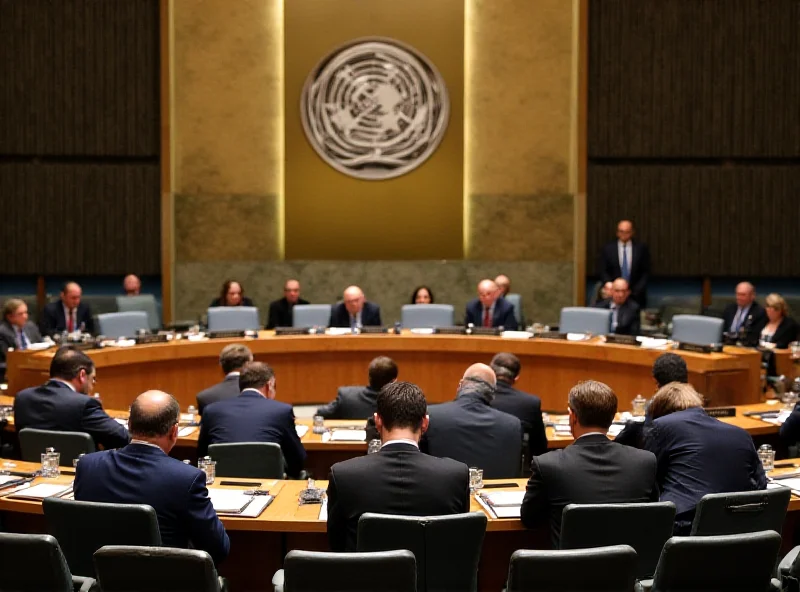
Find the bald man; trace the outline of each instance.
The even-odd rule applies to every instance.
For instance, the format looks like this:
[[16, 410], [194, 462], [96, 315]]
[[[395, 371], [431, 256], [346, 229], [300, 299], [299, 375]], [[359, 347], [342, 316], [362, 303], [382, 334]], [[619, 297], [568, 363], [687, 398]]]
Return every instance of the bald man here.
[[229, 538], [210, 501], [204, 473], [197, 468], [168, 456], [178, 438], [179, 403], [170, 395], [160, 391], [147, 391], [137, 397], [130, 409], [129, 429], [132, 437], [131, 443], [123, 448], [85, 455], [78, 464], [74, 484], [74, 496], [76, 500], [93, 502], [145, 504], [152, 506], [156, 510], [163, 546], [188, 548], [190, 542], [193, 548], [208, 552], [216, 563], [222, 561], [229, 553]]
[[472, 324], [476, 327], [490, 328], [495, 327], [502, 327], [507, 330], [516, 330], [518, 326], [514, 313], [514, 306], [502, 297], [502, 292], [496, 283], [490, 279], [485, 279], [480, 281], [477, 288], [478, 298], [471, 300], [467, 305], [465, 315], [465, 325]]
[[330, 327], [338, 327], [355, 329], [367, 326], [382, 326], [381, 320], [380, 307], [373, 303], [366, 301], [362, 289], [357, 286], [350, 286], [343, 292], [343, 301], [333, 306], [330, 318]]
[[40, 329], [43, 336], [52, 336], [58, 333], [79, 331], [92, 334], [95, 332], [93, 317], [90, 307], [81, 301], [82, 295], [81, 286], [75, 282], [66, 282], [62, 288], [59, 300], [47, 304], [43, 310]]
[[622, 278], [618, 278], [612, 284], [611, 297], [596, 304], [594, 307], [611, 310], [612, 314], [611, 331], [616, 334], [623, 335], [638, 335], [640, 332], [640, 309], [637, 303], [631, 297], [631, 293], [629, 287], [628, 282]]
[[501, 478], [515, 478], [520, 476], [523, 432], [520, 420], [516, 417], [491, 407], [496, 391], [496, 376], [491, 367], [485, 364], [474, 364], [467, 369], [457, 386], [457, 398], [451, 402], [428, 406], [430, 420], [428, 430], [423, 438], [421, 446], [422, 451], [434, 456], [451, 458], [484, 471], [484, 479]]
[[283, 298], [271, 302], [269, 306], [268, 322], [265, 329], [273, 329], [277, 327], [289, 327], [293, 326], [293, 307], [298, 304], [303, 305], [311, 304], [300, 297], [301, 286], [299, 281], [295, 279], [285, 281]]
[[141, 280], [137, 276], [133, 274], [129, 274], [124, 278], [123, 283], [123, 287], [126, 296], [136, 296], [140, 294], [141, 290]]
[[598, 268], [598, 274], [603, 282], [612, 282], [619, 277], [628, 281], [631, 291], [631, 296], [642, 309], [647, 307], [647, 285], [650, 273], [650, 255], [647, 245], [634, 239], [635, 231], [633, 224], [630, 220], [622, 220], [617, 224], [616, 240], [605, 245], [600, 254]]
[[499, 274], [495, 279], [495, 283], [501, 291], [501, 296], [506, 296], [510, 292], [511, 288], [511, 281], [509, 277], [503, 274]]
[[735, 336], [746, 346], [758, 346], [760, 334], [768, 321], [765, 309], [756, 302], [756, 289], [750, 282], [741, 282], [736, 286], [735, 293], [736, 302], [728, 305], [723, 312], [724, 331]]

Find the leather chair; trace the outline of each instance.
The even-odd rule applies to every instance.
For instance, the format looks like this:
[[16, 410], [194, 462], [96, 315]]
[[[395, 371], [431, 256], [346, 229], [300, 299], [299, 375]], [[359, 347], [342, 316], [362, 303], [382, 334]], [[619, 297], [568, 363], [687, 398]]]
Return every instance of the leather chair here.
[[514, 306], [514, 315], [518, 325], [519, 330], [524, 330], [524, 322], [525, 320], [522, 306], [521, 295], [516, 293], [510, 293], [505, 295], [505, 299]]
[[212, 444], [208, 446], [208, 454], [216, 463], [216, 476], [223, 477], [274, 479], [284, 479], [284, 460], [280, 445], [275, 443], [249, 442], [243, 443], [234, 443]]
[[292, 309], [292, 327], [328, 327], [330, 322], [331, 309], [331, 305], [327, 304], [310, 304], [306, 305], [295, 305]]
[[611, 331], [612, 312], [606, 309], [585, 307], [566, 307], [561, 309], [559, 327], [560, 333], [590, 333], [594, 335], [608, 335]]
[[691, 532], [691, 536], [704, 536], [749, 533], [772, 530], [780, 535], [791, 497], [791, 490], [787, 487], [760, 491], [711, 494], [703, 496], [697, 506]]
[[[92, 315], [98, 315], [107, 313], [118, 312], [116, 296], [102, 295], [86, 295], [84, 294], [81, 299], [81, 302], [89, 305]], [[58, 295], [50, 300], [54, 301], [60, 300], [59, 299]]]
[[31, 428], [23, 428], [18, 434], [21, 452], [21, 460], [28, 462], [41, 462], [41, 454], [45, 452], [46, 448], [51, 447], [60, 454], [60, 466], [72, 467], [72, 461], [81, 454], [87, 454], [96, 451], [96, 446], [91, 435], [81, 432], [54, 431]]
[[675, 341], [701, 345], [718, 344], [722, 341], [723, 326], [724, 322], [722, 319], [707, 316], [695, 315], [675, 315], [672, 319], [672, 333], [671, 338]]
[[144, 295], [126, 296], [116, 296], [118, 312], [132, 312], [136, 311], [143, 312], [147, 315], [148, 325], [151, 330], [156, 331], [161, 328], [161, 321], [155, 296], [151, 294], [142, 294]]
[[76, 501], [50, 497], [43, 500], [43, 509], [48, 528], [58, 541], [72, 572], [85, 576], [94, 577], [95, 573], [92, 557], [97, 550], [106, 545], [161, 546], [161, 538], [155, 511], [151, 506], [134, 504], [117, 504]]
[[236, 306], [232, 307], [212, 307], [207, 310], [207, 323], [209, 332], [218, 331], [225, 331], [260, 330], [258, 311], [257, 307]]
[[681, 314], [699, 315], [702, 311], [702, 295], [692, 295], [690, 296], [666, 296], [661, 301], [659, 309], [661, 321], [666, 325], [670, 324], [674, 316]]
[[66, 561], [55, 538], [49, 535], [0, 533], [0, 589], [17, 592], [71, 592], [75, 591], [88, 592], [95, 584], [95, 579], [72, 576]]
[[121, 312], [109, 313], [97, 315], [97, 328], [98, 334], [108, 338], [115, 339], [123, 337], [134, 338], [140, 330], [149, 331], [149, 321], [146, 313], [141, 311], [130, 311], [128, 312]]
[[448, 516], [413, 517], [368, 513], [362, 515], [358, 521], [357, 552], [370, 552], [403, 549], [411, 551], [415, 556], [417, 568], [417, 588], [418, 592], [477, 591], [477, 573], [487, 521], [486, 515], [480, 512]]
[[402, 306], [401, 313], [401, 323], [403, 328], [413, 329], [420, 328], [449, 327], [454, 325], [454, 306], [447, 304], [419, 304], [413, 305], [410, 304]]

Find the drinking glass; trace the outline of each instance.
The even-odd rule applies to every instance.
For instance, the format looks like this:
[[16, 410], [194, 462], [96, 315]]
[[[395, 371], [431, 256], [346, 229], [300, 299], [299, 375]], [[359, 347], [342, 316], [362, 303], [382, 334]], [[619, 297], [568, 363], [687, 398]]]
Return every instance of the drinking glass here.
[[216, 461], [212, 460], [212, 458], [208, 456], [198, 459], [198, 468], [205, 473], [206, 477], [206, 484], [209, 485], [214, 483], [215, 479], [216, 465]]
[[324, 417], [316, 414], [313, 418], [313, 422], [312, 433], [317, 434], [321, 434], [325, 433]]
[[60, 476], [60, 453], [56, 452], [54, 448], [47, 448], [45, 453], [41, 453], [41, 477], [52, 478]]
[[483, 470], [476, 467], [469, 467], [469, 485], [470, 491], [474, 493], [474, 492], [483, 487]]
[[768, 472], [774, 469], [775, 452], [769, 444], [765, 444], [760, 447], [758, 451], [758, 455], [763, 467], [764, 471]]
[[640, 417], [645, 416], [646, 412], [646, 404], [647, 402], [645, 398], [638, 394], [632, 402], [632, 409], [633, 407], [632, 415], [635, 417]]

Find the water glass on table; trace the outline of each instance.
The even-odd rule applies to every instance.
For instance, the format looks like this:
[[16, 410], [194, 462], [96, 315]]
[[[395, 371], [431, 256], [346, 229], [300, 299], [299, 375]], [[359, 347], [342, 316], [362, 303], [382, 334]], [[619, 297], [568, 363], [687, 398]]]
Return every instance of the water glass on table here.
[[632, 402], [632, 416], [637, 417], [641, 417], [645, 416], [646, 412], [646, 408], [647, 400], [639, 393]]
[[214, 483], [215, 479], [216, 465], [216, 461], [212, 460], [211, 456], [207, 456], [202, 458], [198, 459], [198, 468], [205, 473], [206, 477], [206, 484], [209, 485]]
[[483, 488], [483, 470], [476, 467], [469, 467], [469, 484], [470, 492], [473, 493], [479, 489]]
[[321, 434], [325, 433], [326, 429], [324, 423], [324, 417], [320, 415], [315, 415], [313, 418], [312, 434]]
[[47, 448], [45, 452], [41, 454], [41, 476], [48, 478], [60, 477], [60, 453], [56, 452], [54, 448]]
[[767, 472], [774, 470], [775, 452], [770, 445], [764, 443], [758, 450], [758, 456], [762, 464], [764, 471]]

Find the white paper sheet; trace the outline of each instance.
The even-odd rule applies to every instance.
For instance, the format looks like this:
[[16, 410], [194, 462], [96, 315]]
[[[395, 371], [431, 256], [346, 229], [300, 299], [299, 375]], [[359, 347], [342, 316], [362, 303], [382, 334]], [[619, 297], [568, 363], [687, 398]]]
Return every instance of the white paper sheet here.
[[585, 334], [583, 333], [567, 333], [566, 339], [569, 341], [582, 341], [587, 339], [589, 337]]
[[216, 513], [238, 513], [253, 496], [245, 494], [243, 489], [221, 489], [213, 488], [209, 490], [209, 496]]
[[773, 417], [767, 417], [761, 416], [761, 420], [765, 422], [777, 425], [782, 425], [790, 415], [792, 411], [791, 409], [787, 410], [781, 410], [777, 416]]
[[521, 506], [525, 493], [524, 489], [517, 491], [493, 491], [495, 492], [482, 491], [483, 496], [489, 499], [493, 507], [502, 506]]
[[328, 501], [326, 497], [322, 502], [319, 515], [319, 520], [323, 521], [327, 521], [328, 515]]
[[296, 425], [296, 432], [299, 438], [301, 438], [306, 435], [306, 434], [309, 430], [309, 426], [305, 425]]
[[418, 335], [433, 335], [435, 331], [433, 328], [413, 328], [409, 331], [413, 334]]
[[341, 430], [334, 430], [331, 434], [330, 441], [349, 441], [362, 442], [366, 441], [366, 430], [356, 430], [345, 429]]
[[185, 426], [187, 427], [180, 428], [178, 434], [179, 437], [185, 437], [190, 435], [195, 432], [198, 428], [195, 426]]
[[72, 481], [68, 484], [60, 483], [41, 483], [27, 488], [11, 495], [10, 497], [41, 500], [48, 497], [52, 497], [62, 495], [72, 490]]
[[521, 509], [520, 506], [509, 506], [491, 507], [481, 496], [477, 495], [475, 497], [478, 502], [487, 512], [491, 516], [498, 518], [520, 518]]
[[508, 330], [501, 333], [501, 337], [507, 339], [530, 339], [532, 335], [526, 331], [512, 331]]

